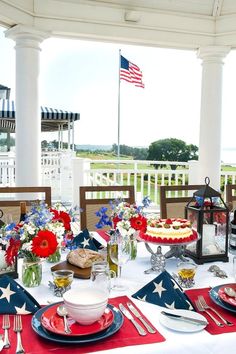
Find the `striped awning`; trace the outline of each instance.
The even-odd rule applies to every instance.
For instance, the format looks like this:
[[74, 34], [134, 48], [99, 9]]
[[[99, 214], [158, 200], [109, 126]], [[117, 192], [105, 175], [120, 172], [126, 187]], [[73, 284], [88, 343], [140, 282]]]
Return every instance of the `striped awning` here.
[[[62, 110], [58, 109], [49, 108], [47, 107], [41, 106], [41, 127], [42, 131], [54, 131], [58, 130], [59, 125], [60, 129], [67, 130], [70, 122], [76, 121], [80, 119], [80, 114]], [[0, 130], [4, 131], [15, 132], [15, 119], [16, 115], [15, 108], [15, 104], [13, 100], [0, 99]]]

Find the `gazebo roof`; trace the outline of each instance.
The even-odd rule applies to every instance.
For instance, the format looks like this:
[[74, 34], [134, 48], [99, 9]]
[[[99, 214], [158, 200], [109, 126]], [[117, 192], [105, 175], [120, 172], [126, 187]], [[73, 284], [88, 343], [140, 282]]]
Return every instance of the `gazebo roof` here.
[[[47, 107], [41, 106], [41, 129], [43, 132], [58, 131], [59, 124], [63, 130], [68, 129], [68, 123], [79, 120], [80, 118], [80, 114], [62, 110], [58, 109], [49, 108]], [[2, 99], [0, 99], [0, 131], [15, 133], [15, 120], [16, 114], [14, 101]]]
[[12, 27], [18, 24], [35, 28], [48, 32], [49, 36], [61, 36], [73, 38], [100, 40], [155, 46], [163, 46], [167, 47], [197, 49], [202, 46], [219, 45], [226, 45], [236, 48], [236, 0], [230, 0], [123, 0], [21, 0], [19, 6], [19, 0], [0, 0], [1, 7], [0, 20], [7, 27]]

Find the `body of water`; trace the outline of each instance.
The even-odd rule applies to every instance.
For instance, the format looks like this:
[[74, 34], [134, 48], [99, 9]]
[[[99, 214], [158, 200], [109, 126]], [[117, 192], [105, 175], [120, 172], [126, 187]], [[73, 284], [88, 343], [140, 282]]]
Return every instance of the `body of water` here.
[[221, 161], [224, 163], [235, 163], [236, 165], [236, 149], [232, 149], [234, 148], [230, 149], [222, 149], [221, 156]]

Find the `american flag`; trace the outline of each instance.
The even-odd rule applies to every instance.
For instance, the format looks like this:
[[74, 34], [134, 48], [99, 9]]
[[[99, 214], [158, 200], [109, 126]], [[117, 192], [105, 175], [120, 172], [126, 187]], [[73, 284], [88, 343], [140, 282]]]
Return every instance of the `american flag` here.
[[178, 284], [174, 279], [167, 271], [163, 271], [163, 272], [133, 295], [131, 296], [137, 299], [164, 307], [174, 310], [174, 309], [178, 309], [193, 310], [193, 306], [188, 298], [182, 291], [182, 290]]
[[142, 72], [138, 66], [132, 63], [125, 58], [121, 55], [120, 58], [120, 80], [123, 80], [133, 84], [137, 87], [145, 88], [144, 87], [144, 82], [143, 84], [142, 79], [143, 77]]
[[41, 307], [31, 294], [27, 292], [24, 288], [13, 279], [6, 275], [3, 275], [0, 279], [0, 313], [3, 314], [23, 314], [21, 315], [27, 314], [34, 313], [40, 309]]

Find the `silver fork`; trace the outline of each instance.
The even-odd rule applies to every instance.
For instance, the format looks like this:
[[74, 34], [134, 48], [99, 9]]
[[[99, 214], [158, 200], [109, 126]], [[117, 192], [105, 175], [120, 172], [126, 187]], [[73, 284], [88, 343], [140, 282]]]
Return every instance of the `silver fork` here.
[[228, 326], [232, 326], [235, 325], [231, 322], [227, 320], [220, 315], [217, 310], [216, 310], [212, 307], [207, 304], [205, 299], [201, 294], [198, 298], [199, 301], [203, 308], [206, 310], [208, 309], [214, 312], [223, 322], [224, 323]]
[[204, 309], [200, 302], [198, 301], [200, 300], [196, 300], [195, 303], [197, 308], [199, 312], [203, 312], [207, 313], [209, 317], [213, 320], [216, 325], [220, 327], [221, 327], [225, 326], [215, 318], [208, 310]]
[[17, 334], [17, 341], [16, 354], [25, 353], [25, 351], [22, 345], [21, 336], [22, 327], [22, 323], [21, 316], [19, 315], [15, 315], [14, 318], [14, 322], [13, 329]]
[[9, 316], [8, 314], [4, 314], [3, 317], [2, 327], [4, 330], [4, 348], [8, 348], [10, 347], [10, 343], [9, 339], [8, 330], [10, 327], [10, 321]]

